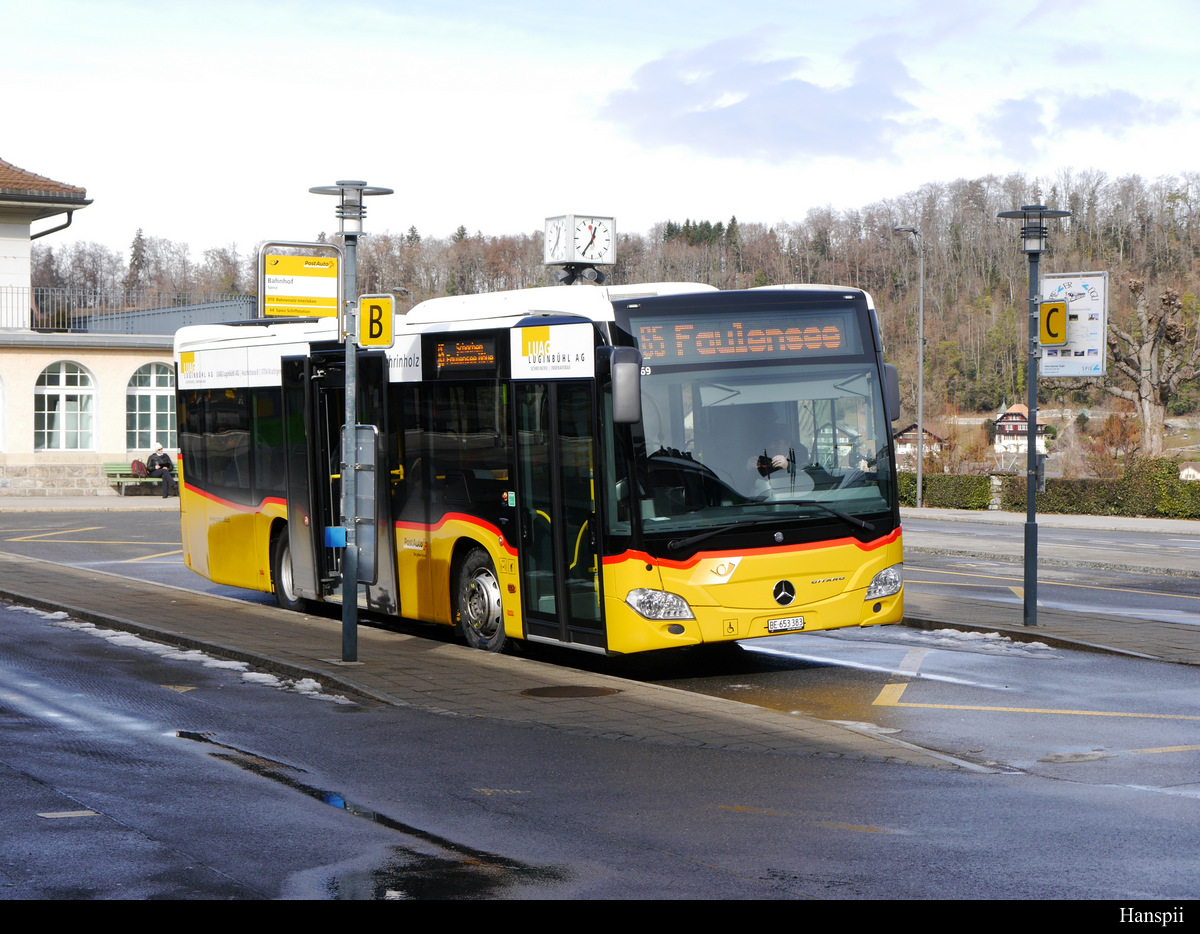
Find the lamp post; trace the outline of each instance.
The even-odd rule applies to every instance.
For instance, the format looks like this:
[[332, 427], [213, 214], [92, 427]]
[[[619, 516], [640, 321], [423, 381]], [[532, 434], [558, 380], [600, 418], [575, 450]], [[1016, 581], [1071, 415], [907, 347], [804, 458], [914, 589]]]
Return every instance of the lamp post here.
[[362, 234], [365, 214], [364, 196], [392, 194], [393, 189], [370, 187], [363, 181], [339, 180], [332, 186], [310, 187], [310, 193], [339, 196], [339, 202], [335, 212], [339, 222], [339, 232], [344, 238], [346, 255], [344, 301], [341, 317], [344, 329], [343, 338], [345, 350], [345, 402], [341, 465], [343, 517], [346, 541], [342, 560], [342, 662], [357, 662], [358, 557], [356, 499], [357, 494], [355, 437], [357, 386], [356, 362], [357, 314], [356, 253], [357, 238]]
[[924, 263], [924, 237], [917, 228], [912, 226], [896, 226], [894, 232], [911, 234], [916, 238], [919, 252], [918, 330], [918, 376], [917, 399], [917, 456], [916, 479], [916, 505], [919, 509], [923, 504], [923, 461], [924, 451], [923, 406], [924, 342], [923, 329]]
[[1029, 301], [1027, 379], [1028, 401], [1027, 444], [1027, 518], [1025, 527], [1024, 582], [1024, 600], [1023, 621], [1025, 626], [1037, 626], [1037, 535], [1036, 512], [1037, 462], [1036, 444], [1038, 360], [1040, 356], [1038, 311], [1040, 290], [1039, 269], [1040, 256], [1047, 248], [1047, 220], [1071, 216], [1071, 211], [1049, 209], [1043, 205], [1026, 205], [1017, 210], [1000, 212], [997, 217], [1021, 220], [1021, 251], [1028, 256], [1029, 274]]

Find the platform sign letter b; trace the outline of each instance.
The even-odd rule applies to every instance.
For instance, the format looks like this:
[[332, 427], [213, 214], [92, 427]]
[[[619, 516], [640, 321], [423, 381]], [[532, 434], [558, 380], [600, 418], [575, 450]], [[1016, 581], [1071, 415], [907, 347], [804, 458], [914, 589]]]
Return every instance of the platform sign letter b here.
[[358, 333], [360, 346], [383, 347], [392, 347], [394, 336], [394, 297], [390, 295], [364, 295], [359, 297]]

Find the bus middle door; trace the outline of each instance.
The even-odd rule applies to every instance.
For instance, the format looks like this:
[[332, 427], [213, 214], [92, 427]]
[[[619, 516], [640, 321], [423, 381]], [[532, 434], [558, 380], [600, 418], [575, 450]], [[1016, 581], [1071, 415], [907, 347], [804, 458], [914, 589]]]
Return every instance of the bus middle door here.
[[589, 380], [514, 382], [517, 407], [517, 450], [521, 531], [520, 564], [525, 630], [528, 638], [606, 650], [596, 543], [595, 436], [594, 382]]
[[[342, 428], [345, 418], [345, 364], [343, 352], [315, 353], [309, 358], [287, 358], [284, 362], [284, 387], [288, 456], [287, 488], [293, 573], [297, 590], [303, 596], [337, 599], [341, 593], [341, 549], [326, 545], [324, 529], [344, 525], [342, 494]], [[365, 601], [360, 593], [359, 605], [393, 614], [399, 613], [394, 548], [388, 517], [389, 507], [382, 478], [388, 475], [385, 461], [381, 461], [375, 478], [366, 481], [378, 484], [375, 500], [379, 516], [375, 517], [376, 527], [378, 582], [367, 587]], [[357, 415], [360, 424], [373, 424], [383, 428], [385, 420], [386, 357], [381, 353], [358, 353], [358, 392]]]

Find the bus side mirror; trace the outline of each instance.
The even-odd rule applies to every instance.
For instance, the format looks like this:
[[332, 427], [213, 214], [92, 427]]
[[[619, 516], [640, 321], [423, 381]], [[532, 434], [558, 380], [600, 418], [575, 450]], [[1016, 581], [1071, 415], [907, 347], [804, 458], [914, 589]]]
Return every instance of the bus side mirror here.
[[640, 422], [642, 416], [640, 380], [642, 361], [640, 351], [631, 347], [614, 347], [611, 354], [611, 369], [613, 404], [613, 422], [621, 424], [631, 424]]
[[900, 395], [898, 371], [894, 365], [884, 364], [886, 402], [888, 418], [894, 422], [900, 418]]

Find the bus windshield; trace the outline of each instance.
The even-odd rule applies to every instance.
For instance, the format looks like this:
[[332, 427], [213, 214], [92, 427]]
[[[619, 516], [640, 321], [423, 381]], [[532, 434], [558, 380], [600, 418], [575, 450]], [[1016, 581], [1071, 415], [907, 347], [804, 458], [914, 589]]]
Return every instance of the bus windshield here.
[[645, 534], [674, 534], [778, 517], [826, 519], [840, 513], [860, 518], [891, 512], [895, 491], [891, 489], [888, 432], [877, 369], [869, 363], [806, 363], [802, 365], [768, 365], [713, 368], [662, 367], [643, 377], [643, 422], [634, 440], [638, 503], [636, 507]]

